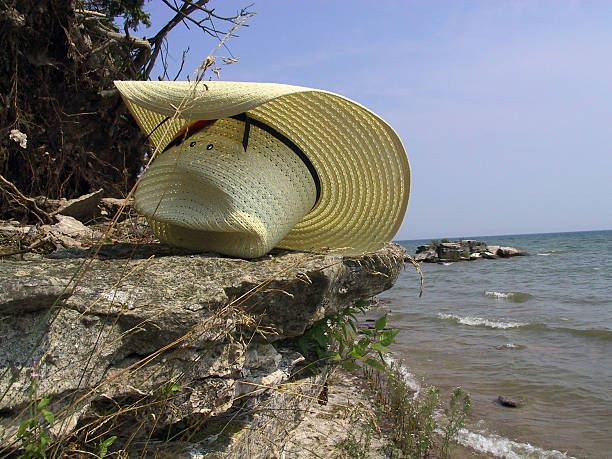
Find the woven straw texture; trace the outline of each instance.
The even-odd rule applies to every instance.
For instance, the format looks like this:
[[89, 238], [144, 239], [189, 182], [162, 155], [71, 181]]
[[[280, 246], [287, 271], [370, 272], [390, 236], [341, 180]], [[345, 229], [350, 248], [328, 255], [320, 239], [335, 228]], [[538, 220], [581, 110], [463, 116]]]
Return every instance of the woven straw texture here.
[[135, 196], [139, 211], [148, 216], [156, 235], [161, 239], [178, 246], [201, 250], [213, 250], [229, 255], [251, 258], [263, 255], [274, 247], [300, 220], [313, 206], [316, 196], [315, 184], [307, 168], [294, 152], [281, 142], [266, 132], [256, 127], [251, 127], [249, 146], [245, 153], [242, 144], [244, 123], [233, 119], [221, 119], [158, 157], [144, 175]]
[[[376, 249], [395, 235], [405, 214], [410, 191], [410, 168], [403, 145], [394, 130], [377, 115], [355, 102], [333, 93], [289, 85], [216, 81], [195, 84], [187, 82], [115, 82], [125, 101], [141, 127], [150, 137], [160, 152], [183, 126], [196, 120], [225, 118], [245, 112], [251, 117], [268, 124], [299, 146], [314, 165], [321, 182], [321, 196], [312, 210], [312, 184], [298, 159], [293, 165], [302, 181], [297, 178], [281, 191], [287, 202], [284, 209], [260, 211], [261, 202], [266, 200], [268, 185], [256, 186], [241, 179], [250, 163], [253, 170], [262, 167], [253, 157], [227, 160], [209, 155], [195, 157], [187, 142], [160, 155], [145, 174], [136, 196], [138, 209], [149, 217], [155, 213], [153, 224], [159, 237], [175, 244], [246, 257], [256, 256], [280, 234], [286, 232], [274, 245], [291, 249], [314, 250], [328, 247], [342, 249], [344, 253], [355, 254]], [[199, 174], [208, 184], [213, 177], [221, 163], [229, 182], [236, 181], [244, 183], [244, 206], [233, 203], [222, 212], [213, 211], [203, 198], [192, 198], [198, 193], [203, 197], [216, 194], [194, 185]], [[209, 226], [214, 219], [219, 231], [233, 232], [238, 228], [247, 228], [249, 235], [255, 234], [256, 250], [231, 254], [201, 240], [214, 240], [210, 233], [186, 228], [199, 220]], [[197, 202], [192, 211], [181, 211], [182, 219], [170, 216], [170, 208], [189, 196]], [[285, 161], [296, 160], [297, 156], [277, 141], [276, 149]], [[226, 139], [226, 154], [241, 145], [234, 132]], [[275, 181], [279, 170], [262, 169], [258, 179]], [[235, 130], [235, 120], [220, 120], [213, 125]], [[178, 196], [184, 197], [166, 206], [160, 196]], [[249, 153], [260, 150], [258, 141], [249, 140]], [[263, 214], [275, 214], [276, 221], [261, 220]], [[206, 128], [194, 137], [214, 134]], [[258, 221], [269, 228], [258, 233]], [[253, 128], [252, 136], [266, 133]], [[277, 139], [269, 138], [264, 141], [272, 145]], [[308, 191], [300, 197], [299, 186]], [[292, 220], [303, 211], [297, 223]], [[236, 241], [229, 240], [227, 246], [235, 245]], [[294, 213], [287, 208], [300, 208]], [[179, 233], [184, 242], [178, 243]], [[267, 238], [266, 232], [275, 234]], [[210, 153], [220, 150], [217, 146]]]

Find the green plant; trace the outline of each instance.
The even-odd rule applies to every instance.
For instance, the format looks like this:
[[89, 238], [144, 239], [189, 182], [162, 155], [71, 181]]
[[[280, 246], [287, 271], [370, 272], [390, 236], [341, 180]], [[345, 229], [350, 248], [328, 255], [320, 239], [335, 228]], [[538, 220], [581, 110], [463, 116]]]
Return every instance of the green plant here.
[[389, 371], [383, 391], [383, 411], [388, 414], [394, 427], [392, 443], [389, 447], [392, 452], [397, 450], [402, 457], [427, 457], [439, 445], [441, 457], [450, 457], [450, 445], [456, 438], [459, 431], [465, 424], [465, 420], [470, 410], [471, 404], [470, 396], [460, 388], [456, 388], [450, 398], [449, 407], [446, 411], [446, 419], [442, 419], [436, 414], [441, 405], [440, 390], [435, 386], [426, 384], [424, 379], [421, 384], [421, 388], [416, 394], [408, 385], [398, 367], [394, 364]]
[[[355, 361], [361, 361], [365, 364], [377, 370], [386, 371], [386, 366], [384, 355], [390, 353], [388, 346], [393, 343], [399, 330], [386, 329], [387, 325], [387, 314], [376, 320], [374, 329], [359, 330], [357, 326], [358, 322], [356, 314], [366, 312], [370, 304], [366, 301], [359, 301], [353, 306], [347, 308], [335, 315], [318, 321], [297, 340], [298, 345], [305, 356], [311, 355], [310, 348], [313, 348], [318, 359], [340, 364], [345, 369], [351, 371], [361, 368]], [[377, 359], [370, 356], [376, 355]]]
[[51, 397], [46, 397], [38, 400], [38, 362], [34, 361], [33, 368], [30, 374], [30, 410], [29, 417], [21, 422], [17, 433], [17, 437], [21, 444], [23, 452], [18, 458], [47, 458], [46, 453], [52, 440], [52, 435], [50, 430], [53, 426], [55, 420], [53, 413], [46, 409], [51, 400]]
[[357, 459], [366, 458], [371, 449], [372, 441], [373, 437], [377, 430], [376, 422], [370, 413], [358, 408], [352, 411], [348, 418], [350, 427], [347, 432], [347, 436], [333, 446], [339, 451], [341, 456], [353, 459]]
[[169, 381], [161, 388], [161, 392], [163, 396], [167, 396], [171, 394], [180, 390], [180, 387], [172, 381]]
[[456, 438], [460, 430], [465, 424], [465, 420], [471, 408], [471, 399], [470, 395], [464, 392], [461, 387], [457, 387], [453, 392], [449, 403], [449, 407], [446, 411], [448, 421], [443, 430], [444, 434], [442, 441], [442, 445], [441, 449], [443, 455], [449, 456], [450, 454], [449, 450], [451, 441]]
[[449, 259], [453, 261], [457, 261], [460, 259], [464, 258], [468, 258], [471, 256], [470, 255], [469, 251], [465, 250], [464, 250], [460, 252], [453, 251], [449, 252], [448, 255]]
[[393, 440], [396, 447], [400, 449], [404, 456], [413, 457], [424, 457], [431, 449], [433, 445], [434, 432], [438, 426], [435, 416], [435, 411], [440, 405], [439, 389], [433, 386], [428, 386], [423, 382], [423, 388], [416, 397], [397, 368], [392, 368], [389, 374], [388, 381], [389, 398], [388, 408], [395, 427]]
[[107, 455], [108, 449], [116, 439], [118, 437], [114, 435], [100, 442], [98, 452], [98, 457], [101, 459], [105, 457]]
[[449, 239], [445, 238], [444, 237], [441, 241], [441, 243], [449, 243], [450, 241]]

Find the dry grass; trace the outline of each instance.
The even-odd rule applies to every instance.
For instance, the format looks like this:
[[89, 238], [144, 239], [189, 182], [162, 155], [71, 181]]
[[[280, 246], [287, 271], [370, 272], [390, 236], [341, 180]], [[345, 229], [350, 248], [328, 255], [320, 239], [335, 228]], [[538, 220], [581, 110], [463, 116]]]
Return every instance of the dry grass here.
[[[258, 293], [276, 294], [280, 290], [268, 287], [272, 280], [298, 270], [299, 266], [319, 257], [321, 254], [304, 254], [295, 264], [278, 271], [255, 287], [230, 301], [207, 319], [197, 324], [182, 336], [109, 376], [89, 389], [74, 392], [52, 402], [62, 408], [54, 413], [53, 429], [42, 420], [38, 408], [40, 397], [36, 394], [31, 397], [30, 403], [17, 413], [11, 425], [5, 426], [5, 431], [13, 430], [0, 447], [0, 458], [12, 454], [18, 449], [40, 442], [46, 432], [53, 430], [57, 436], [45, 449], [46, 457], [98, 457], [101, 453], [101, 445], [119, 430], [129, 429], [130, 434], [122, 440], [121, 449], [109, 449], [109, 456], [122, 457], [138, 452], [141, 456], [172, 444], [180, 445], [190, 441], [204, 430], [216, 411], [227, 405], [238, 404], [255, 394], [271, 391], [305, 402], [308, 406], [321, 399], [304, 391], [309, 382], [295, 381], [273, 385], [259, 384], [247, 381], [239, 381], [256, 389], [247, 395], [230, 396], [222, 391], [211, 403], [209, 413], [198, 417], [177, 428], [161, 440], [154, 435], [162, 416], [181, 394], [180, 388], [187, 372], [197, 364], [199, 358], [194, 358], [186, 369], [171, 374], [151, 390], [142, 391], [130, 400], [117, 401], [103, 395], [106, 388], [119, 382], [126, 384], [150, 369], [164, 357], [180, 351], [181, 347], [207, 333], [213, 333], [230, 341], [237, 338], [246, 346], [256, 334], [266, 337], [278, 332], [272, 328], [260, 326], [261, 318], [252, 314], [252, 299]], [[126, 205], [140, 182], [139, 178], [126, 196], [123, 204], [109, 222], [99, 227], [103, 234], [94, 245], [91, 256], [82, 260], [72, 274], [72, 279], [41, 321], [40, 327], [50, 326], [90, 271], [104, 244], [109, 241], [139, 243], [151, 242], [150, 234], [135, 235], [133, 231], [127, 231], [125, 222], [119, 228], [119, 223], [126, 210]], [[80, 380], [83, 386], [99, 355], [116, 342], [141, 329], [156, 317], [151, 317], [118, 334], [115, 338], [109, 338], [115, 330], [124, 311], [112, 312], [109, 305], [110, 328], [99, 331], [93, 350], [81, 371]], [[85, 314], [128, 280], [146, 275], [151, 258], [136, 263], [129, 257], [118, 280], [102, 293], [85, 308], [81, 315]], [[381, 435], [376, 419], [370, 407], [363, 403], [357, 405], [333, 401], [327, 404], [348, 420], [366, 420], [366, 424], [372, 426], [372, 435]], [[237, 22], [198, 69], [192, 82], [194, 90], [200, 85], [206, 86], [204, 77], [207, 71], [218, 72], [216, 53], [250, 15]], [[265, 420], [259, 423], [256, 430], [262, 433], [273, 422], [291, 424], [280, 409], [265, 406], [274, 399], [270, 398], [257, 408], [266, 415]], [[341, 457], [358, 448], [369, 448], [372, 440], [366, 435], [341, 444], [335, 449]], [[86, 408], [104, 398], [108, 405], [105, 411], [92, 416], [74, 429], [70, 427]], [[27, 442], [15, 430], [27, 414], [37, 421]], [[11, 396], [12, 385], [28, 367], [22, 366], [12, 373], [7, 369], [0, 377], [11, 381], [0, 399]], [[25, 196], [14, 193], [12, 199], [22, 205], [32, 209], [42, 222], [48, 217]], [[191, 99], [187, 95], [168, 120], [173, 121], [179, 118]], [[136, 424], [126, 425], [126, 419], [136, 419], [140, 413], [157, 413], [152, 422], [147, 418]], [[40, 248], [42, 241], [36, 241], [9, 253], [15, 255]], [[238, 337], [233, 334], [233, 329], [237, 324], [253, 331], [251, 336]], [[40, 339], [35, 348], [46, 349], [43, 362], [51, 350], [50, 344]], [[294, 283], [311, 283], [310, 277], [304, 274], [295, 276]], [[164, 138], [170, 135], [171, 122], [160, 125]], [[325, 387], [322, 383], [312, 383], [311, 392], [318, 393]], [[234, 417], [226, 420], [221, 430], [231, 429]], [[152, 153], [145, 168], [149, 166], [158, 154], [157, 150]], [[423, 281], [419, 265], [409, 258], [421, 276], [421, 290]], [[153, 372], [146, 376], [144, 382], [160, 375]], [[366, 266], [372, 275], [386, 275]], [[240, 441], [248, 441], [254, 430]], [[26, 360], [31, 361], [33, 348]], [[32, 383], [36, 385], [36, 377], [32, 376]], [[334, 264], [343, 262], [341, 256]], [[309, 451], [307, 445], [302, 445], [305, 451]], [[279, 292], [291, 296], [288, 291]]]

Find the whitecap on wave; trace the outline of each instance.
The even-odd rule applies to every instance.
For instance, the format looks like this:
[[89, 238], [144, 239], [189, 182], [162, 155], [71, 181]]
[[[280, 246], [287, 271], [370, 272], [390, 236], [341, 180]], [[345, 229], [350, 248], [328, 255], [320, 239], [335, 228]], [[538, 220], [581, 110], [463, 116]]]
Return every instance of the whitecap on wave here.
[[510, 349], [517, 350], [524, 349], [526, 346], [513, 343], [504, 343], [506, 344], [495, 346], [496, 351], [497, 350], [503, 350]]
[[468, 316], [463, 317], [451, 314], [438, 313], [437, 318], [444, 320], [451, 320], [464, 325], [475, 326], [482, 326], [491, 328], [504, 329], [515, 328], [528, 325], [528, 323], [514, 322], [509, 321], [507, 322], [496, 320], [491, 320], [484, 318]]
[[414, 374], [410, 372], [406, 365], [401, 361], [397, 360], [392, 357], [387, 355], [385, 357], [385, 361], [389, 366], [393, 365], [397, 370], [404, 380], [409, 388], [414, 391], [413, 399], [415, 398], [420, 394], [421, 386]]
[[[555, 450], [547, 450], [533, 446], [528, 443], [520, 443], [494, 434], [490, 434], [485, 431], [477, 432], [473, 432], [464, 428], [459, 431], [457, 438], [457, 442], [478, 452], [490, 454], [508, 459], [538, 458], [555, 459], [577, 459], [565, 453]], [[410, 389], [415, 391], [413, 397], [416, 398], [421, 390], [421, 386], [414, 374], [410, 372], [408, 368], [404, 363], [389, 356], [385, 356], [385, 360], [388, 365], [394, 365], [405, 381]], [[441, 416], [443, 412], [439, 411], [436, 415]]]
[[538, 458], [557, 459], [576, 459], [566, 453], [555, 450], [546, 450], [527, 443], [516, 442], [506, 438], [493, 434], [488, 434], [484, 432], [472, 432], [466, 429], [461, 429], [458, 434], [457, 441], [464, 446], [469, 447], [479, 452], [491, 454], [508, 459]]

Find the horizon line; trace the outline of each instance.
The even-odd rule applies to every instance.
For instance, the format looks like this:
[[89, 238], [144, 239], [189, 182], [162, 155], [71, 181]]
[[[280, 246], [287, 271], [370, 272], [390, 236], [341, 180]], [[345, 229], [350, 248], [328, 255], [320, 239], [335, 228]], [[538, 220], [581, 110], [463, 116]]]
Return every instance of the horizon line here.
[[457, 240], [461, 240], [483, 238], [491, 238], [508, 237], [523, 236], [540, 235], [563, 234], [589, 233], [594, 232], [601, 232], [612, 231], [612, 228], [608, 229], [585, 230], [571, 231], [559, 231], [547, 232], [525, 233], [504, 234], [490, 235], [464, 236], [429, 238], [403, 239], [393, 239], [392, 242], [401, 242], [414, 241], [431, 240], [442, 239]]

